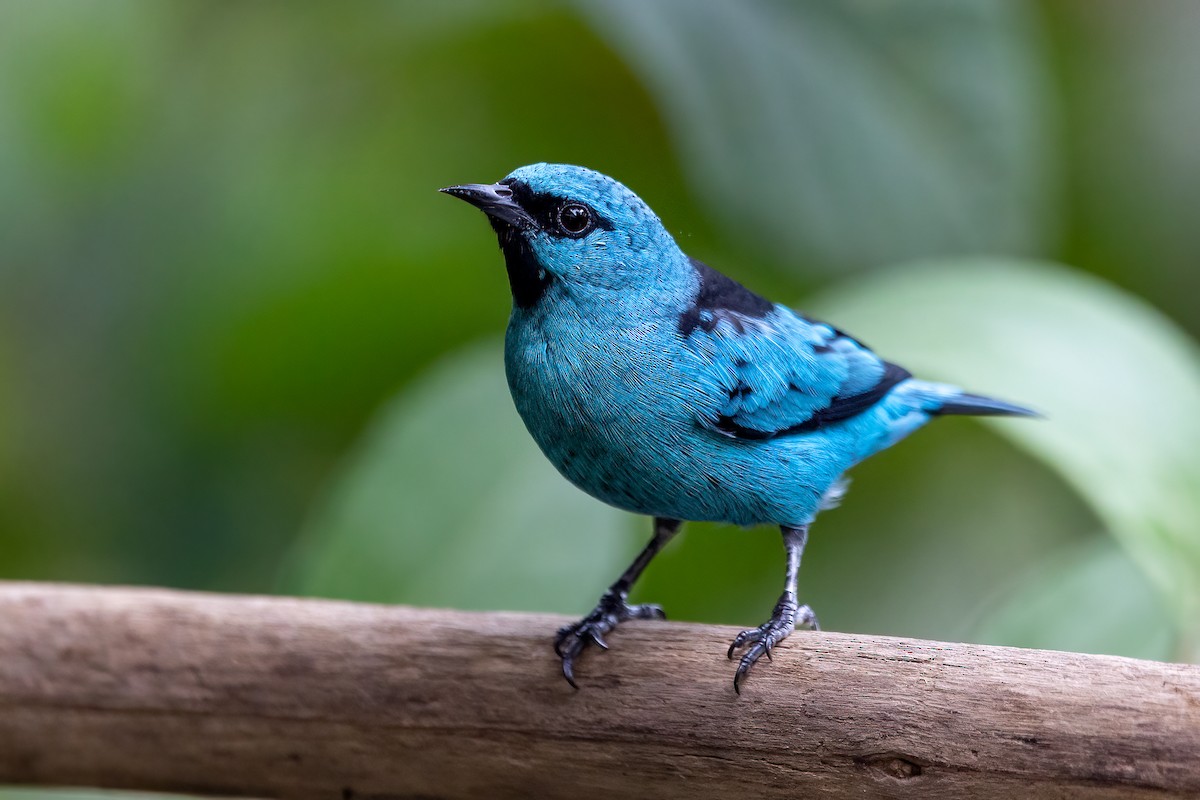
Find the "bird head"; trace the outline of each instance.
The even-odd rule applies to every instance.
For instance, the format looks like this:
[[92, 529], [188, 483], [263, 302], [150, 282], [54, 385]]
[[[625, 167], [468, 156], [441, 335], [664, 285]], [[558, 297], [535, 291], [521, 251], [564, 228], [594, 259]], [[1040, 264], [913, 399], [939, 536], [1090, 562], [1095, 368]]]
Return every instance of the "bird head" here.
[[607, 303], [616, 295], [644, 297], [661, 293], [683, 294], [694, 279], [682, 253], [651, 209], [624, 185], [598, 172], [578, 166], [540, 163], [519, 168], [498, 183], [451, 186], [440, 190], [471, 203], [486, 213], [495, 231], [505, 258], [515, 304], [523, 309], [536, 305], [548, 291], [556, 290], [560, 296], [580, 302]]

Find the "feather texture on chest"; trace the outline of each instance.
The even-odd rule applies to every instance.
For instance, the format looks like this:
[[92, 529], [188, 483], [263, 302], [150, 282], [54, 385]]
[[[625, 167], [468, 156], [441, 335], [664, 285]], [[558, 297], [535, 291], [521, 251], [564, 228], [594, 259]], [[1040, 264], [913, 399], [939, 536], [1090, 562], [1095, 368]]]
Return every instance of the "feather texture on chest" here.
[[567, 430], [588, 429], [600, 425], [626, 427], [632, 420], [644, 425], [651, 422], [647, 397], [664, 389], [664, 370], [671, 371], [679, 339], [666, 323], [648, 322], [630, 326], [605, 326], [573, 320], [564, 325], [552, 320], [513, 320], [506, 337], [506, 371], [514, 399], [531, 430], [537, 420], [528, 418], [532, 413], [545, 422]]

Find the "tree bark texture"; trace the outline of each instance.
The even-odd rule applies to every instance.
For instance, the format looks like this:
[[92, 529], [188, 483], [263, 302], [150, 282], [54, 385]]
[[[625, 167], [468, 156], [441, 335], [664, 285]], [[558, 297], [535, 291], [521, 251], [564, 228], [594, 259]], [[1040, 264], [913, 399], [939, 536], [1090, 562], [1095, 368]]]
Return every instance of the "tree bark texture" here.
[[725, 652], [735, 628], [649, 621], [625, 623], [609, 638], [610, 652], [588, 651], [578, 663], [579, 692], [565, 684], [550, 643], [563, 618], [546, 615], [463, 612], [300, 599], [212, 595], [161, 590], [0, 583], [0, 783], [286, 798], [688, 798], [1200, 798], [1200, 667], [1099, 656], [833, 633], [797, 632], [754, 668], [737, 697]]

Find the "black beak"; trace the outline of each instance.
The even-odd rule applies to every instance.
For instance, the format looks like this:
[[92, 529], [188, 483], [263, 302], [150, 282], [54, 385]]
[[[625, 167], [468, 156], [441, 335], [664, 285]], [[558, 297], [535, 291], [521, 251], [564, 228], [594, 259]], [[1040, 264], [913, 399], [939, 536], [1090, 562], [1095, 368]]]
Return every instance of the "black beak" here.
[[533, 225], [533, 219], [513, 198], [512, 190], [507, 186], [499, 183], [490, 185], [480, 184], [470, 184], [446, 187], [439, 190], [461, 199], [475, 206], [494, 219], [522, 229]]

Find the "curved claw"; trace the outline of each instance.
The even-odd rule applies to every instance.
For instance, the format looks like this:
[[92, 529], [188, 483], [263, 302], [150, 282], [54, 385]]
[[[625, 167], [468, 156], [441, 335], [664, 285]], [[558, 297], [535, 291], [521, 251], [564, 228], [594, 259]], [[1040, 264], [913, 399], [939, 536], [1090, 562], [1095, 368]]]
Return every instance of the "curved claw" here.
[[733, 684], [736, 694], [740, 696], [740, 682], [748, 670], [739, 666], [736, 672], [733, 680]]
[[564, 677], [571, 687], [577, 690], [579, 688], [574, 678], [573, 669], [573, 656], [564, 656], [562, 660], [562, 670]]
[[562, 660], [563, 675], [570, 685], [577, 689], [573, 668], [575, 658], [592, 643], [602, 650], [610, 649], [605, 636], [620, 623], [629, 619], [665, 619], [665, 615], [659, 606], [652, 604], [629, 605], [625, 600], [625, 594], [610, 591], [605, 594], [592, 612], [577, 623], [559, 628], [554, 643], [554, 651]]
[[757, 661], [765, 654], [767, 655], [769, 660], [773, 660], [770, 655], [768, 647], [764, 644], [764, 640], [760, 639], [754, 643], [742, 656], [734, 676], [734, 686], [736, 694], [740, 694], [740, 683], [746, 676]]
[[665, 620], [666, 616], [661, 607], [655, 604], [638, 604], [640, 605], [628, 606], [627, 611], [630, 619], [660, 619]]
[[759, 640], [763, 632], [761, 626], [760, 628], [743, 630], [734, 639], [727, 651], [727, 659], [732, 660], [735, 651], [747, 645]]
[[746, 630], [737, 635], [731, 643], [727, 651], [727, 659], [732, 660], [736, 650], [743, 646], [745, 643]]
[[570, 636], [574, 635], [574, 631], [570, 626], [566, 626], [558, 631], [555, 639], [554, 646], [555, 653], [561, 658], [565, 658], [566, 654], [563, 646]]
[[792, 633], [795, 627], [806, 627], [819, 630], [816, 617], [809, 605], [797, 606], [794, 598], [785, 595], [776, 606], [770, 619], [759, 627], [742, 631], [734, 639], [727, 652], [727, 656], [731, 661], [737, 649], [750, 645], [742, 656], [734, 676], [734, 688], [736, 693], [740, 695], [740, 685], [755, 663], [765, 654], [768, 660], [773, 660], [772, 648]]
[[752, 647], [743, 655], [740, 661], [734, 677], [734, 683], [735, 693], [740, 694], [740, 684], [750, 670], [762, 655], [766, 654], [769, 660], [771, 660], [769, 647], [761, 639], [754, 643]]

